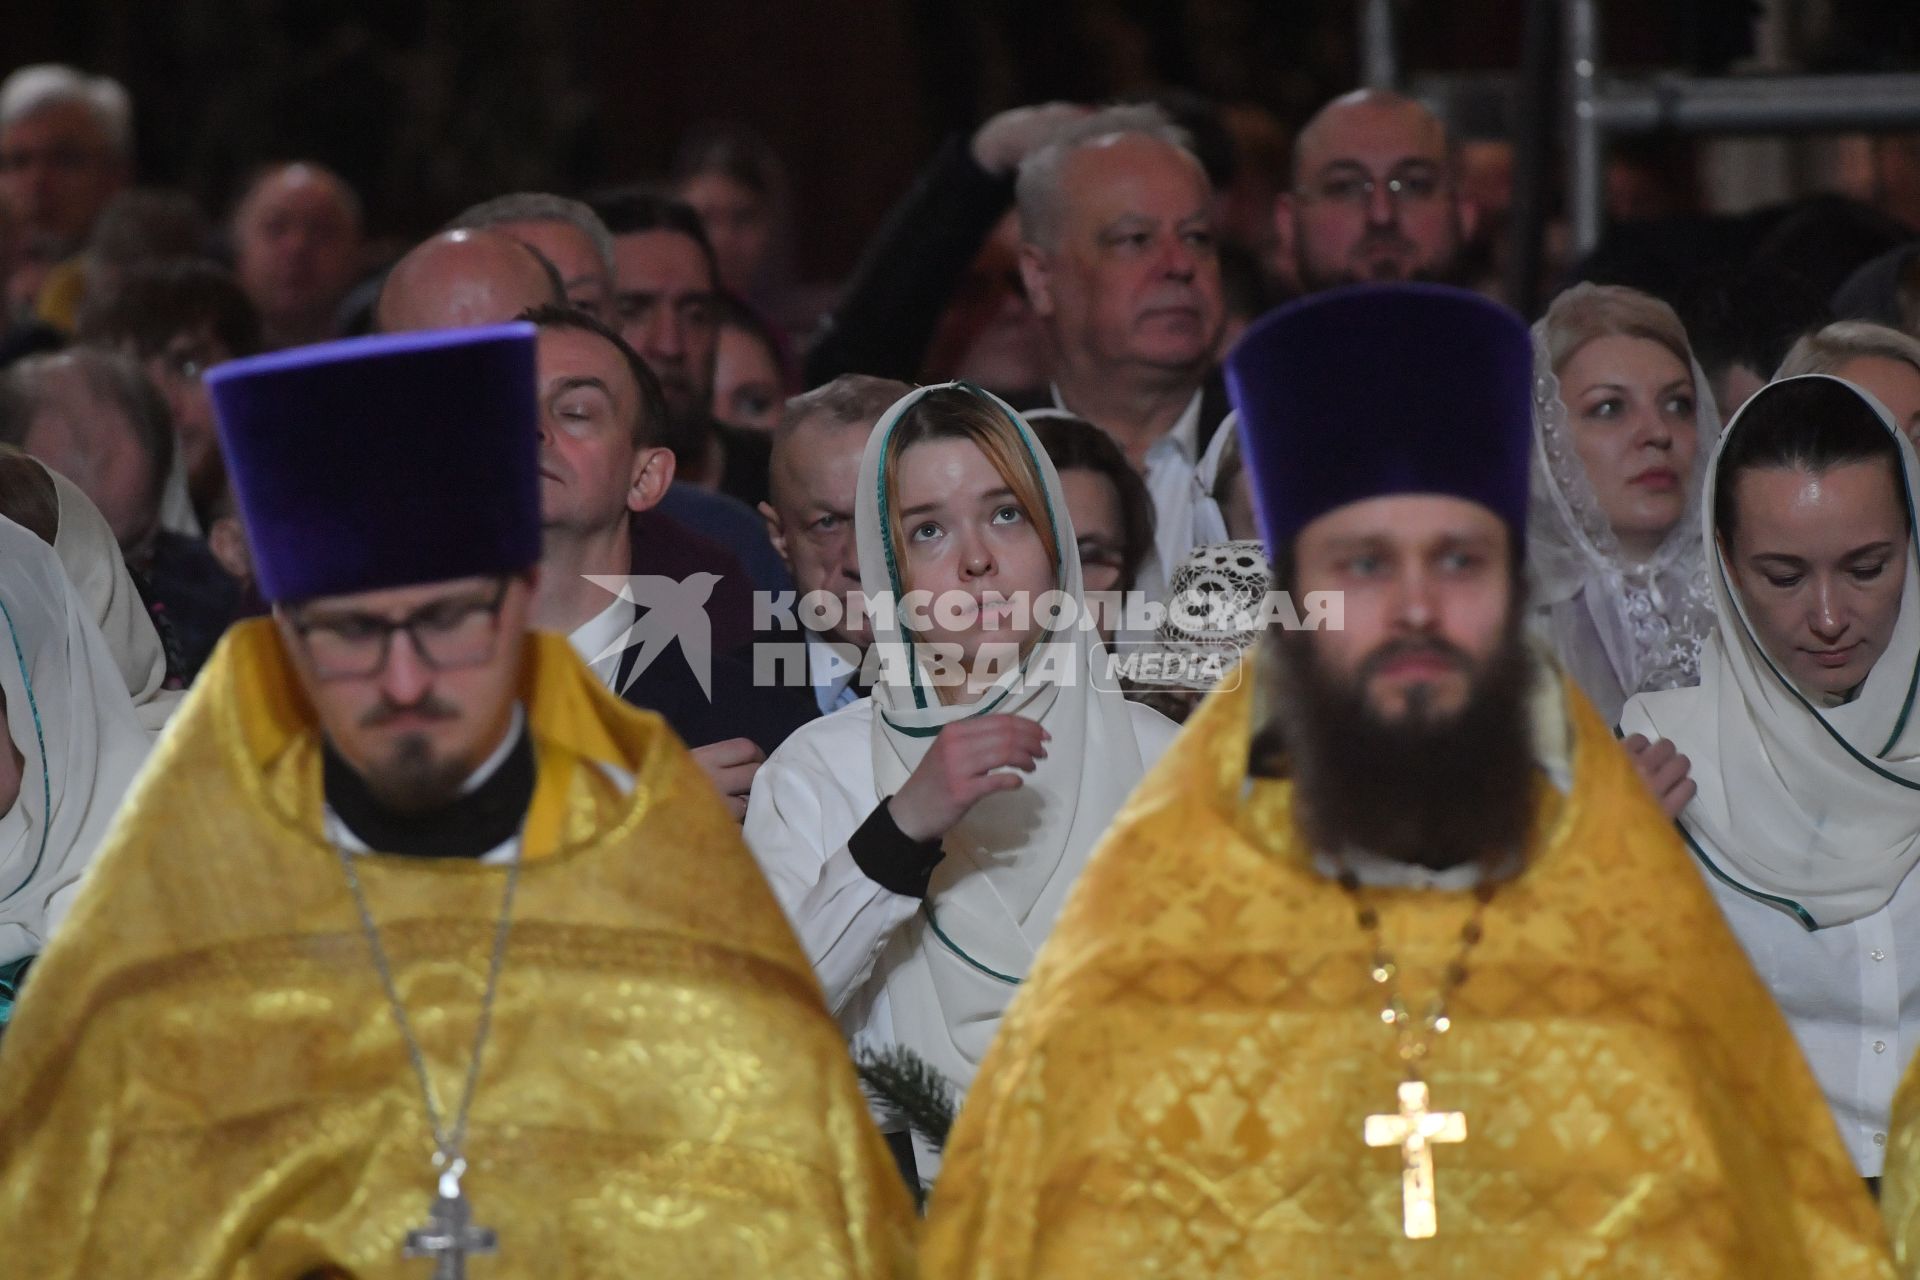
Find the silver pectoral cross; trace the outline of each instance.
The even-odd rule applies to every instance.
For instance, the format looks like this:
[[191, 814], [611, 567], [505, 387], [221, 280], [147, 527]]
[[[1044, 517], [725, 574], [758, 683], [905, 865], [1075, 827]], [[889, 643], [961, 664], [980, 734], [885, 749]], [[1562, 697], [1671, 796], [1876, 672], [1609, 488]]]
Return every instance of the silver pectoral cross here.
[[466, 1261], [470, 1254], [492, 1255], [497, 1249], [497, 1236], [494, 1229], [472, 1225], [470, 1205], [460, 1187], [460, 1179], [465, 1170], [464, 1160], [455, 1160], [440, 1176], [438, 1191], [426, 1226], [408, 1233], [402, 1255], [408, 1258], [430, 1257], [434, 1262], [433, 1280], [466, 1280]]
[[1368, 1116], [1365, 1121], [1364, 1141], [1371, 1147], [1401, 1146], [1403, 1159], [1403, 1210], [1405, 1235], [1409, 1238], [1431, 1238], [1437, 1233], [1437, 1221], [1432, 1144], [1463, 1142], [1466, 1138], [1466, 1120], [1462, 1112], [1435, 1112], [1428, 1109], [1429, 1092], [1426, 1083], [1409, 1079], [1398, 1086], [1400, 1112]]

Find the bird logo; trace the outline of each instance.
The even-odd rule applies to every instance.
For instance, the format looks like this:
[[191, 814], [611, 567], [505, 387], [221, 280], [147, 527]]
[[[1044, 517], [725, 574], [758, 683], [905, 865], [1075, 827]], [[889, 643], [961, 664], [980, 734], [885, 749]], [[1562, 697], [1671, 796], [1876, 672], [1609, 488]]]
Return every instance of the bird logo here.
[[629, 689], [643, 671], [677, 640], [689, 666], [708, 701], [712, 700], [711, 682], [712, 648], [711, 625], [705, 606], [721, 576], [708, 572], [697, 572], [682, 580], [660, 575], [586, 575], [587, 579], [610, 593], [636, 606], [634, 620], [608, 648], [591, 660], [591, 666], [616, 657], [637, 645], [641, 647], [625, 682]]

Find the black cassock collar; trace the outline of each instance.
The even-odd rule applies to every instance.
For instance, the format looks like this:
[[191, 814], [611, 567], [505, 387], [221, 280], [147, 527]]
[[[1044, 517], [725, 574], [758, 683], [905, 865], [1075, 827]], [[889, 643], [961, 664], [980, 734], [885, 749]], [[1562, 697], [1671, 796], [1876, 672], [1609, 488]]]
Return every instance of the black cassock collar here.
[[361, 775], [328, 745], [323, 750], [323, 786], [326, 803], [347, 829], [373, 852], [425, 857], [481, 857], [519, 834], [533, 796], [536, 770], [530, 732], [521, 720], [514, 743], [504, 758], [480, 784], [439, 808], [419, 813], [398, 813], [379, 802]]

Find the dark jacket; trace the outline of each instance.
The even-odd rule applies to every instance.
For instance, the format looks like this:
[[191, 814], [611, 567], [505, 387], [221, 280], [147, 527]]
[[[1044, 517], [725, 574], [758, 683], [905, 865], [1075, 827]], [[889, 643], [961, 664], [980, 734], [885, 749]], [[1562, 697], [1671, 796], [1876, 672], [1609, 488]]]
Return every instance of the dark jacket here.
[[834, 310], [824, 320], [806, 355], [804, 374], [808, 387], [819, 386], [844, 373], [859, 373], [917, 383], [937, 326], [954, 293], [996, 225], [1014, 202], [1013, 178], [986, 172], [973, 158], [968, 137], [949, 138], [873, 236]]
[[737, 557], [712, 538], [702, 535], [658, 507], [629, 517], [632, 573], [665, 576], [680, 582], [700, 572], [710, 573], [719, 579], [706, 603], [716, 651], [729, 653], [751, 642], [754, 624], [752, 579]]
[[[638, 636], [622, 655], [614, 688], [629, 704], [659, 713], [689, 747], [699, 747], [734, 738], [747, 737], [769, 755], [795, 729], [818, 713], [809, 690], [757, 685], [749, 651], [710, 653], [710, 697], [701, 687], [684, 645], [676, 642], [658, 651], [642, 666], [645, 636]], [[636, 625], [642, 627], [648, 611], [636, 606]]]
[[688, 529], [722, 546], [745, 570], [755, 590], [776, 594], [794, 587], [789, 572], [770, 541], [765, 519], [759, 512], [738, 499], [679, 481], [670, 486], [656, 509], [668, 515]]
[[146, 555], [127, 563], [136, 586], [161, 637], [171, 683], [190, 684], [229, 625], [245, 613], [245, 589], [225, 571], [203, 540], [161, 529]]
[[[760, 687], [779, 685], [781, 697], [794, 699], [796, 706], [803, 706], [807, 720], [823, 715], [813, 687], [814, 664], [819, 652], [790, 610], [759, 619], [763, 624], [756, 632], [751, 650], [739, 655], [752, 662]], [[855, 675], [852, 686], [861, 697], [869, 692], [864, 669]], [[827, 641], [842, 651], [850, 662], [857, 659], [857, 650], [842, 641]]]
[[[1202, 385], [1200, 410], [1197, 423], [1195, 462], [1204, 457], [1211, 443], [1233, 408], [1225, 384], [1223, 371], [1216, 365], [1208, 374]], [[1028, 396], [1016, 396], [1010, 401], [1016, 409], [1024, 413], [1039, 409], [1050, 409], [1056, 407], [1050, 391], [1040, 391]]]

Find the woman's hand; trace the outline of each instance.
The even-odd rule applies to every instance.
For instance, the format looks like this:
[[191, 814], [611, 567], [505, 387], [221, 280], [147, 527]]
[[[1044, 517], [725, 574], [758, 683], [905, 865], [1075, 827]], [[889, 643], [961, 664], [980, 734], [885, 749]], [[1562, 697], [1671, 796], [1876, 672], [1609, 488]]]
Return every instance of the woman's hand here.
[[1642, 735], [1636, 733], [1624, 739], [1622, 744], [1632, 758], [1636, 771], [1669, 818], [1677, 818], [1698, 791], [1696, 785], [1690, 778], [1691, 760], [1678, 752], [1673, 742], [1667, 740], [1651, 743]]
[[918, 842], [944, 837], [984, 796], [1021, 787], [1020, 772], [1031, 773], [1047, 753], [1045, 745], [1050, 736], [1037, 722], [1015, 715], [997, 713], [957, 722], [942, 729], [927, 754], [888, 803], [891, 816], [901, 833]]

